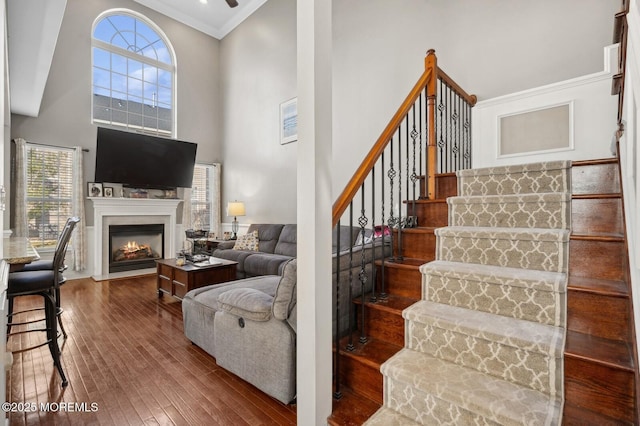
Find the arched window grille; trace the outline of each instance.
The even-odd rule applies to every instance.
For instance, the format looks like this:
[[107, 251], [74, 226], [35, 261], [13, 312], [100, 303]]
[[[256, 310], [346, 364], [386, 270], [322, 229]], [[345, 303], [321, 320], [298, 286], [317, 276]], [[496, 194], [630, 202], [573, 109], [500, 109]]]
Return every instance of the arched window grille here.
[[169, 136], [175, 135], [175, 55], [169, 41], [159, 28], [145, 17], [131, 11], [121, 10], [112, 10], [104, 13], [95, 20], [92, 35], [92, 121], [97, 124], [124, 127], [131, 130]]

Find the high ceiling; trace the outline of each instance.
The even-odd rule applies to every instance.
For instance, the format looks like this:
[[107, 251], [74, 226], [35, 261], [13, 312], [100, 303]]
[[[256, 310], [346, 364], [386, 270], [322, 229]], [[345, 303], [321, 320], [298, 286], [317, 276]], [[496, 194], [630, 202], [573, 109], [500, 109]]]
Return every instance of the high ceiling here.
[[238, 0], [238, 7], [230, 8], [225, 0], [133, 0], [143, 5], [218, 39], [222, 39], [239, 24], [268, 0]]
[[[8, 22], [9, 61], [10, 75], [9, 83], [11, 96], [11, 112], [34, 117], [38, 115], [51, 63], [67, 0], [7, 0]], [[133, 0], [141, 4], [220, 40], [225, 36], [268, 0], [238, 0], [238, 7], [230, 8], [225, 0]]]

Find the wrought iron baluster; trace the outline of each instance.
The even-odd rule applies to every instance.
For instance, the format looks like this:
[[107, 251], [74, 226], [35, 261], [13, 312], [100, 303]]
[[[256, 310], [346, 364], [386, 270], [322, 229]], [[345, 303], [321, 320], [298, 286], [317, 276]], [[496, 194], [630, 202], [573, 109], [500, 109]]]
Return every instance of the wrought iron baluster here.
[[365, 286], [366, 288], [367, 277], [365, 269], [366, 265], [365, 260], [366, 235], [365, 233], [368, 220], [366, 216], [365, 203], [365, 184], [363, 183], [360, 190], [361, 192], [361, 214], [358, 219], [358, 223], [360, 227], [361, 253], [360, 252], [361, 262], [359, 275], [360, 287], [361, 311], [361, 326], [359, 342], [362, 343], [366, 343], [368, 339], [367, 340], [365, 329], [366, 301]]
[[416, 140], [419, 135], [419, 133], [416, 128], [416, 109], [414, 104], [413, 113], [413, 128], [411, 133], [412, 145], [413, 149], [412, 156], [412, 172], [410, 177], [412, 184], [412, 209], [411, 213], [412, 223], [412, 228], [417, 226], [416, 199], [416, 183], [419, 178], [416, 172]]
[[438, 138], [439, 156], [439, 172], [445, 172], [446, 156], [446, 149], [445, 151], [446, 144], [444, 138], [444, 128], [446, 125], [444, 122], [444, 115], [445, 105], [443, 101], [444, 97], [443, 89], [443, 83], [440, 79], [438, 87], [438, 99], [439, 125], [437, 129]]
[[[390, 183], [389, 182], [390, 192], [390, 210], [388, 222], [390, 229], [394, 228], [396, 224], [396, 219], [394, 215], [394, 180], [397, 174], [394, 168], [394, 163], [393, 161], [394, 157], [393, 153], [394, 153], [393, 137], [389, 143], [390, 149], [390, 164], [389, 169], [387, 173]], [[391, 243], [393, 248], [393, 235]]]
[[[386, 228], [385, 221], [385, 188], [384, 173], [381, 174], [381, 213], [382, 235], [381, 241], [382, 253], [381, 284], [381, 288], [379, 296], [382, 300], [387, 298], [385, 277], [386, 268], [385, 241]], [[381, 155], [381, 167], [382, 173], [385, 169], [385, 152], [383, 151]]]
[[453, 108], [451, 119], [452, 119], [452, 141], [453, 145], [452, 149], [453, 157], [453, 163], [452, 167], [451, 172], [456, 171], [459, 167], [459, 162], [460, 152], [458, 136], [458, 112], [457, 108], [458, 104], [459, 96], [452, 91], [451, 92]]
[[[374, 166], [371, 171], [371, 205], [372, 227], [371, 250], [372, 250], [371, 269], [371, 281], [372, 285], [371, 296], [370, 301], [375, 303], [377, 301], [376, 292], [376, 283], [375, 276], [376, 268], [375, 261], [377, 258], [376, 254], [375, 241], [375, 212], [376, 208], [375, 199], [375, 171], [376, 167]], [[363, 299], [364, 301], [364, 294]]]
[[398, 128], [398, 193], [398, 257], [399, 261], [403, 259], [403, 235], [402, 206], [403, 202], [402, 197], [402, 149], [401, 130], [402, 129]]
[[354, 318], [353, 309], [353, 292], [352, 288], [353, 278], [353, 247], [355, 243], [353, 239], [353, 201], [351, 201], [349, 209], [349, 228], [350, 236], [349, 255], [348, 290], [349, 309], [348, 326], [348, 342], [346, 348], [348, 351], [352, 351], [356, 348], [353, 343]]
[[336, 233], [336, 265], [336, 302], [335, 313], [336, 317], [335, 344], [334, 371], [334, 379], [335, 385], [333, 397], [337, 400], [341, 399], [342, 397], [340, 377], [340, 297], [341, 293], [340, 284], [340, 266], [341, 238], [340, 219], [337, 224]]

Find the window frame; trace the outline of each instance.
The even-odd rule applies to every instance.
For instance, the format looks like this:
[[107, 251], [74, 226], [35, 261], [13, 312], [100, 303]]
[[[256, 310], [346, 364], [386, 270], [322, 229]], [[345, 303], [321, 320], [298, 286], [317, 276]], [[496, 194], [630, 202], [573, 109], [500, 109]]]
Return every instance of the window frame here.
[[[214, 214], [213, 204], [215, 196], [215, 191], [213, 177], [215, 165], [211, 164], [196, 163], [194, 167], [194, 172], [192, 180], [192, 186], [190, 195], [191, 213], [190, 223], [195, 228], [194, 214], [197, 209], [193, 208], [197, 205], [208, 205], [209, 214], [207, 227], [202, 226], [201, 229], [206, 229], [211, 231], [211, 227], [214, 222], [213, 212]], [[202, 168], [207, 170], [206, 179], [206, 184], [208, 188], [206, 191], [207, 202], [199, 202], [193, 198], [194, 193], [193, 186], [196, 175], [196, 168]]]
[[[115, 8], [104, 11], [95, 18], [91, 30], [91, 64], [90, 68], [91, 78], [91, 106], [90, 115], [92, 124], [134, 131], [175, 138], [177, 134], [177, 68], [175, 51], [169, 39], [159, 26], [142, 14], [129, 9], [121, 8]], [[144, 65], [149, 65], [171, 73], [171, 132], [160, 130], [158, 125], [155, 129], [144, 127], [144, 123], [140, 126], [106, 120], [96, 119], [94, 115], [95, 87], [94, 79], [95, 59], [95, 47], [107, 52], [119, 55], [127, 59], [131, 59], [140, 62]], [[106, 18], [119, 15], [128, 16], [140, 21], [156, 33], [166, 46], [172, 64], [165, 63], [127, 50], [113, 44], [96, 39], [95, 34], [96, 27]], [[114, 72], [109, 68], [109, 76]], [[126, 111], [127, 117], [130, 112]]]

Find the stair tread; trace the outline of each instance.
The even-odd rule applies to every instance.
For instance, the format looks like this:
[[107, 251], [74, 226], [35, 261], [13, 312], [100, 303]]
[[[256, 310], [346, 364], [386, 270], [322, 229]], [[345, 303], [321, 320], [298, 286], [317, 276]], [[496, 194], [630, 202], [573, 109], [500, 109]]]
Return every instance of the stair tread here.
[[418, 198], [420, 199], [412, 200], [403, 200], [403, 203], [406, 204], [414, 203], [417, 204], [446, 204], [447, 202], [447, 198], [426, 199], [424, 199]]
[[[393, 259], [395, 260], [387, 259], [384, 260], [384, 267], [395, 268], [418, 269], [422, 265], [429, 262], [422, 259], [412, 258], [404, 258], [402, 259]], [[375, 263], [376, 265], [380, 266], [383, 264], [382, 260], [376, 260]]]
[[359, 332], [355, 331], [352, 335], [352, 341], [354, 348], [352, 351], [346, 349], [349, 340], [348, 336], [341, 339], [340, 346], [340, 352], [342, 355], [359, 361], [374, 368], [379, 369], [380, 365], [402, 349], [402, 347], [382, 340], [369, 337], [366, 343], [359, 343]]
[[565, 292], [567, 280], [567, 274], [560, 272], [540, 271], [509, 267], [500, 267], [492, 265], [436, 260], [432, 262], [425, 264], [420, 267], [420, 272], [424, 274], [428, 273], [443, 276], [453, 276], [459, 278], [474, 280], [479, 280], [504, 285], [524, 287], [530, 288], [537, 287], [550, 291]]
[[612, 296], [623, 297], [629, 297], [629, 291], [626, 282], [617, 280], [611, 280], [576, 276], [571, 274], [569, 277], [568, 289]]
[[[384, 299], [378, 298], [376, 302], [366, 301], [366, 304], [369, 309], [381, 310], [400, 315], [402, 311], [417, 302], [419, 299], [409, 298], [390, 294]], [[358, 305], [362, 304], [362, 297], [353, 298], [353, 302]]]
[[425, 324], [493, 342], [555, 357], [561, 357], [563, 352], [564, 334], [563, 328], [548, 325], [469, 309], [423, 300], [413, 305], [403, 312], [403, 316], [407, 321]]
[[560, 201], [569, 202], [571, 198], [571, 194], [568, 192], [543, 192], [539, 193], [508, 194], [500, 195], [479, 195], [457, 196], [447, 198], [447, 202], [450, 206], [457, 204], [485, 204], [508, 203], [535, 202], [539, 202]]
[[360, 426], [372, 415], [380, 408], [379, 404], [361, 395], [346, 387], [342, 387], [341, 391], [342, 396], [339, 400], [333, 399], [332, 408], [332, 412], [328, 420], [328, 424], [335, 426]]
[[567, 334], [565, 350], [565, 355], [591, 361], [602, 364], [625, 370], [634, 371], [633, 355], [630, 346], [625, 342], [602, 338], [595, 336], [574, 331], [568, 329]]
[[568, 239], [570, 234], [570, 230], [564, 229], [532, 228], [516, 227], [492, 227], [458, 226], [449, 226], [440, 228], [435, 231], [437, 237], [446, 237], [451, 236], [475, 238], [482, 236], [488, 238], [496, 239], [500, 238], [507, 239], [515, 239], [526, 240], [530, 238], [535, 234], [538, 241], [548, 240], [551, 241], [564, 241]]
[[572, 194], [572, 199], [617, 199], [622, 197], [622, 193], [616, 192], [618, 193], [606, 193], [576, 194]]
[[421, 425], [396, 411], [389, 408], [383, 406], [377, 411], [369, 419], [364, 425], [371, 426], [406, 426]]
[[585, 233], [576, 233], [572, 232], [570, 236], [570, 240], [582, 240], [605, 241], [611, 241], [624, 242], [624, 235], [620, 233], [595, 232]]
[[453, 405], [459, 406], [501, 424], [515, 423], [520, 424], [547, 424], [545, 420], [558, 417], [562, 409], [562, 398], [547, 395], [450, 362], [408, 349], [403, 349], [385, 363], [381, 370], [387, 379], [406, 384], [418, 391], [432, 395]]

